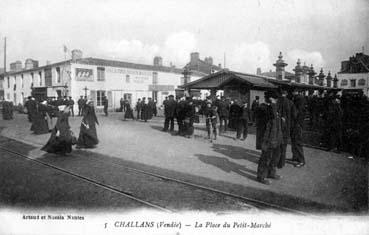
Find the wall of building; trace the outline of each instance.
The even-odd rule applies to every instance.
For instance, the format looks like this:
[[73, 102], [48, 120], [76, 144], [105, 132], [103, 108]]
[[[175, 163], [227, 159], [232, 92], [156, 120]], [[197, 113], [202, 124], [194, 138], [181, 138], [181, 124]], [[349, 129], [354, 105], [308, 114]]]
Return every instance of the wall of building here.
[[[344, 89], [362, 89], [365, 95], [369, 96], [369, 73], [339, 73], [338, 75], [337, 73], [338, 83], [338, 87]], [[360, 79], [364, 79], [365, 81], [365, 85], [359, 85], [359, 81]], [[356, 86], [354, 87], [351, 86], [351, 80], [355, 80], [356, 82]], [[343, 85], [342, 82], [343, 79], [347, 80], [347, 85]]]
[[[28, 71], [20, 72], [16, 74], [11, 74], [5, 77], [3, 83], [4, 90], [4, 94], [5, 98], [11, 101], [15, 104], [23, 104], [25, 99], [30, 96], [32, 91], [31, 87], [45, 87], [45, 69], [43, 69]], [[69, 67], [70, 71], [70, 65], [63, 65], [61, 66], [55, 66], [51, 67], [52, 81], [52, 87], [47, 89], [47, 96], [53, 96], [57, 97], [57, 90], [61, 90], [65, 93], [65, 88], [61, 88], [66, 84], [70, 84], [70, 78], [67, 72]], [[59, 67], [61, 76], [60, 82], [57, 81], [57, 67]], [[7, 81], [9, 77], [9, 82]]]
[[[130, 95], [132, 105], [134, 105], [138, 98], [148, 97], [152, 97], [153, 93], [152, 89], [157, 90], [157, 104], [161, 105], [166, 96], [175, 94], [175, 90], [181, 83], [182, 74], [162, 72], [158, 71], [140, 70], [128, 68], [108, 67], [110, 66], [104, 67], [105, 71], [105, 79], [99, 82], [97, 76], [99, 66], [74, 63], [71, 66], [71, 75], [72, 79], [71, 84], [71, 95], [76, 102], [80, 96], [85, 96], [85, 90], [86, 86], [88, 89], [86, 93], [89, 99], [94, 99], [96, 102], [97, 91], [104, 91], [109, 100], [109, 105], [111, 109], [116, 109], [120, 107], [120, 99], [126, 94]], [[153, 86], [153, 75], [155, 71], [157, 74], [157, 84]], [[85, 71], [85, 75], [89, 74], [91, 76], [78, 76], [78, 73], [83, 74], [81, 71]], [[201, 77], [192, 76], [191, 80], [199, 79]]]
[[[132, 104], [135, 104], [138, 98], [149, 97], [153, 97], [153, 90], [157, 90], [157, 104], [161, 105], [166, 96], [171, 95], [175, 95], [175, 90], [178, 86], [183, 84], [183, 75], [178, 73], [133, 69], [129, 68], [107, 67], [92, 65], [73, 63], [67, 63], [60, 65], [56, 65], [36, 70], [22, 72], [12, 75], [6, 76], [3, 83], [4, 91], [4, 96], [16, 104], [23, 103], [25, 98], [31, 95], [31, 86], [36, 87], [46, 87], [45, 74], [45, 69], [51, 68], [51, 86], [47, 86], [47, 97], [57, 97], [59, 94], [63, 96], [71, 96], [77, 102], [80, 96], [85, 96], [85, 90], [83, 89], [87, 87], [87, 97], [96, 99], [97, 91], [105, 91], [105, 95], [109, 98], [109, 105], [112, 110], [120, 107], [120, 99], [126, 94], [130, 94]], [[105, 68], [105, 79], [100, 81], [98, 79], [98, 67]], [[153, 78], [155, 72], [157, 75], [157, 84], [153, 84]], [[59, 68], [60, 74], [60, 82], [57, 78], [57, 68]], [[191, 76], [191, 82], [201, 77], [195, 76]], [[9, 77], [9, 87], [7, 81], [8, 76]], [[23, 85], [21, 77], [23, 74]], [[41, 77], [38, 75], [41, 71]], [[33, 73], [33, 80], [31, 74], [31, 73]], [[75, 109], [78, 109], [76, 104]]]

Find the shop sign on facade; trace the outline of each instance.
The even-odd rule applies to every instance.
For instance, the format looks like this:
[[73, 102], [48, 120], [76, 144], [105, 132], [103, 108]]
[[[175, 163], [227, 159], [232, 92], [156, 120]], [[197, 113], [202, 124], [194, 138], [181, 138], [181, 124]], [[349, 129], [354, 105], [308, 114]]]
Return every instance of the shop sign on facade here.
[[75, 75], [76, 73], [75, 79], [76, 77], [76, 81], [94, 81], [93, 71], [92, 69], [76, 68]]
[[175, 89], [173, 85], [149, 85], [148, 90], [151, 91], [174, 91]]

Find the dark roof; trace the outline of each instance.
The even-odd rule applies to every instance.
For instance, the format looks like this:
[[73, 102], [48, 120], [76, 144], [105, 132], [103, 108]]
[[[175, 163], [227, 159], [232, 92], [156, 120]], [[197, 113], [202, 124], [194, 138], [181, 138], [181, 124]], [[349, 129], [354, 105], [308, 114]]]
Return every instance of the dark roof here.
[[210, 74], [202, 78], [186, 84], [180, 87], [186, 87], [196, 89], [208, 89], [215, 88], [219, 89], [230, 82], [237, 81], [248, 85], [256, 89], [265, 88], [276, 88], [276, 86], [266, 80], [266, 77], [258, 75], [241, 73], [224, 69], [218, 72]]
[[268, 81], [278, 86], [291, 89], [292, 88], [300, 88], [306, 90], [326, 90], [337, 89], [335, 88], [327, 87], [316, 85], [309, 84], [303, 83], [292, 82], [287, 80], [277, 80], [273, 78], [267, 78]]
[[309, 84], [292, 82], [287, 80], [277, 80], [274, 78], [260, 75], [241, 73], [224, 69], [220, 71], [203, 77], [203, 78], [190, 82], [185, 85], [179, 86], [182, 88], [186, 87], [192, 89], [222, 89], [223, 87], [231, 82], [236, 82], [245, 84], [256, 90], [271, 89], [281, 87], [290, 88], [300, 88], [304, 90], [330, 90], [336, 88], [332, 88]]
[[[88, 57], [89, 58], [84, 58], [76, 60], [75, 63], [92, 65], [103, 66], [119, 67], [137, 69], [141, 70], [145, 70], [165, 72], [173, 73], [182, 74], [183, 70], [178, 68], [163, 66], [157, 66], [142, 64], [133, 63], [120, 61], [103, 59]], [[9, 71], [5, 74], [7, 75], [11, 75], [23, 73], [27, 72], [38, 71], [46, 68], [50, 68], [56, 66], [64, 64], [72, 63], [72, 60], [65, 60], [67, 61], [63, 61], [47, 65], [25, 70], [15, 71]], [[207, 74], [203, 73], [202, 73], [198, 71], [191, 71], [191, 74], [197, 76], [203, 76]]]
[[[261, 73], [261, 75], [269, 77], [273, 77], [276, 78], [277, 76], [275, 71], [271, 71], [269, 72], [265, 72]], [[295, 74], [290, 72], [285, 71], [285, 76], [286, 78], [291, 77], [295, 77]]]

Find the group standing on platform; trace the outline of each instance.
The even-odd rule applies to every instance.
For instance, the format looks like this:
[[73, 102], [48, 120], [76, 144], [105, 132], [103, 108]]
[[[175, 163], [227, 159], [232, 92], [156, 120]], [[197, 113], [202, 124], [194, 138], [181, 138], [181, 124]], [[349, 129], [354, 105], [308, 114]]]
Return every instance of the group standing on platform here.
[[[315, 94], [297, 90], [278, 89], [264, 93], [265, 103], [261, 103], [258, 96], [251, 102], [245, 99], [224, 97], [208, 97], [204, 100], [191, 97], [175, 97], [171, 94], [163, 100], [164, 126], [162, 131], [175, 133], [175, 125], [178, 125], [176, 135], [193, 138], [195, 129], [194, 124], [200, 122], [200, 117], [204, 118], [208, 140], [212, 141], [217, 139], [219, 135], [225, 134], [230, 130], [235, 130], [234, 139], [243, 141], [247, 139], [250, 126], [256, 126], [256, 149], [261, 150], [257, 171], [257, 180], [262, 183], [269, 184], [268, 178], [279, 179], [277, 169], [283, 168], [287, 162], [299, 168], [305, 165], [303, 133], [307, 131], [320, 133], [321, 138], [320, 146], [329, 151], [344, 151], [349, 152], [358, 157], [369, 157], [369, 101], [367, 97], [361, 94], [351, 95], [338, 95], [332, 92]], [[40, 102], [29, 96], [24, 105], [24, 109], [31, 124], [31, 130], [35, 135], [51, 133], [50, 139], [42, 149], [48, 152], [66, 154], [72, 152], [72, 144], [79, 148], [93, 148], [100, 142], [97, 136], [96, 125], [100, 125], [95, 112], [94, 102], [81, 95], [77, 102], [78, 108], [78, 116], [82, 116], [78, 139], [71, 130], [68, 118], [74, 115], [73, 109], [76, 102], [70, 97], [51, 98]], [[146, 122], [158, 114], [156, 101], [151, 98], [141, 97], [131, 108], [131, 101], [123, 98], [120, 101], [120, 111], [124, 113], [123, 119], [139, 120]], [[2, 113], [4, 121], [13, 119], [14, 106], [12, 102], [2, 100]], [[104, 95], [102, 103], [104, 114], [108, 116], [108, 99]], [[292, 154], [291, 158], [287, 158], [286, 151], [289, 142]], [[56, 117], [58, 121], [52, 121]]]

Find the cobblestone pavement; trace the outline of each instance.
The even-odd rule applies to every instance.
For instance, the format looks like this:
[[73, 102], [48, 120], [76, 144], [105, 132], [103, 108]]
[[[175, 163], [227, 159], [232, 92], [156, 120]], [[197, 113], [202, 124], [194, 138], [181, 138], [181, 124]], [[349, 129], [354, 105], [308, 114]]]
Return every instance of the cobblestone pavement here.
[[[113, 114], [108, 117], [99, 115], [100, 126], [98, 128], [98, 135], [100, 142], [97, 148], [87, 151], [107, 161], [132, 166], [137, 168], [204, 185], [240, 195], [305, 211], [334, 212], [364, 212], [367, 208], [368, 181], [367, 176], [367, 164], [363, 161], [349, 159], [344, 155], [304, 147], [307, 163], [304, 168], [296, 168], [289, 164], [278, 173], [283, 177], [278, 181], [274, 181], [268, 186], [256, 182], [256, 171], [259, 153], [255, 148], [255, 136], [251, 133], [245, 141], [235, 141], [233, 131], [211, 143], [205, 137], [206, 135], [201, 125], [196, 128], [194, 138], [189, 139], [162, 132], [162, 118], [157, 117], [147, 123], [136, 121], [122, 121], [122, 114]], [[48, 134], [36, 136], [29, 132], [30, 125], [27, 121], [25, 115], [16, 115], [15, 121], [0, 121], [3, 128], [1, 135], [18, 139], [37, 148], [29, 152], [35, 156], [44, 157], [44, 153], [38, 149], [50, 138]], [[80, 117], [75, 117], [70, 119], [73, 131], [78, 134], [80, 121]], [[288, 147], [287, 157], [291, 156], [290, 147]]]

